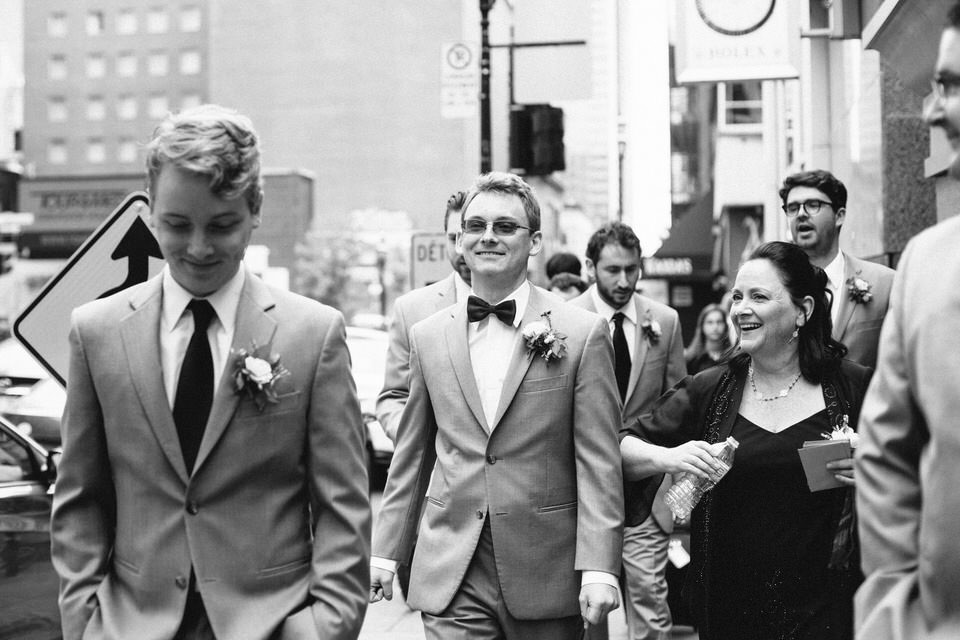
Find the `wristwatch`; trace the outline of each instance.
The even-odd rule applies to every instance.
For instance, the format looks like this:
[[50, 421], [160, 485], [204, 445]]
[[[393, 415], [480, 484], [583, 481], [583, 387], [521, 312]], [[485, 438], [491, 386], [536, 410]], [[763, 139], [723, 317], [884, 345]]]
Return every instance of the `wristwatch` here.
[[698, 13], [707, 26], [724, 35], [737, 36], [747, 34], [761, 27], [770, 18], [777, 0], [695, 0]]

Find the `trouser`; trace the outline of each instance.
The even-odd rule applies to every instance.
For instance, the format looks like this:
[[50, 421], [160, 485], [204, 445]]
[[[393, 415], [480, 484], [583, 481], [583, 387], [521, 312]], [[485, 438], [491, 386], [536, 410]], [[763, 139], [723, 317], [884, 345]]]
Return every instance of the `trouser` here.
[[668, 640], [671, 636], [672, 620], [667, 598], [666, 568], [668, 559], [669, 534], [665, 532], [652, 516], [639, 525], [632, 527], [625, 527], [624, 532], [622, 588], [624, 599], [624, 605], [630, 640]]

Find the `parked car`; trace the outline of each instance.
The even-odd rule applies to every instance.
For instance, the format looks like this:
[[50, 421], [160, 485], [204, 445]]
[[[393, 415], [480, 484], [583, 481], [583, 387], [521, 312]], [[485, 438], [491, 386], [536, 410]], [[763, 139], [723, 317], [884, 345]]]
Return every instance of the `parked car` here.
[[11, 337], [0, 341], [0, 413], [4, 413], [9, 405], [28, 393], [39, 380], [48, 378], [49, 374], [19, 342]]
[[60, 622], [57, 600], [59, 582], [50, 561], [50, 511], [57, 456], [22, 434], [7, 420], [0, 418], [0, 638], [15, 638], [19, 640], [53, 640], [61, 638]]
[[351, 355], [352, 368], [367, 434], [368, 471], [370, 476], [371, 487], [382, 487], [394, 450], [393, 442], [387, 437], [375, 414], [376, 400], [384, 381], [385, 361], [388, 345], [388, 335], [386, 331], [347, 326], [347, 342]]
[[46, 447], [56, 447], [60, 445], [60, 422], [66, 398], [65, 390], [58, 381], [49, 376], [34, 383], [24, 395], [10, 399], [6, 407], [2, 411], [3, 415], [25, 435], [29, 436]]

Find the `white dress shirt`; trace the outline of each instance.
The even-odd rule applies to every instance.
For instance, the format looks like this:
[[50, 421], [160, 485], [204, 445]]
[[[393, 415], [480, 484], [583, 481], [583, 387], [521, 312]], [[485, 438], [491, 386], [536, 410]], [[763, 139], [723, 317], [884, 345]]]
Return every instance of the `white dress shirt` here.
[[[171, 408], [174, 404], [181, 366], [194, 329], [193, 314], [185, 309], [194, 297], [175, 281], [166, 265], [162, 277], [162, 294], [160, 328], [160, 346], [161, 364], [165, 391]], [[207, 330], [210, 343], [214, 374], [214, 390], [216, 390], [228, 360], [235, 329], [237, 309], [245, 277], [245, 270], [241, 267], [232, 279], [217, 291], [206, 298], [216, 312]]]
[[843, 251], [838, 251], [837, 256], [828, 264], [824, 270], [828, 278], [828, 286], [833, 294], [833, 301], [831, 307], [831, 317], [834, 327], [837, 323], [838, 319], [841, 296], [845, 294], [845, 284], [843, 276], [845, 271], [845, 259]]
[[600, 296], [596, 287], [591, 288], [591, 293], [597, 313], [606, 320], [612, 337], [615, 327], [613, 316], [617, 311], [625, 315], [622, 325], [628, 347], [631, 363], [635, 360], [634, 356], [637, 330], [639, 324], [634, 296], [631, 296], [627, 303], [618, 309], [615, 309]]

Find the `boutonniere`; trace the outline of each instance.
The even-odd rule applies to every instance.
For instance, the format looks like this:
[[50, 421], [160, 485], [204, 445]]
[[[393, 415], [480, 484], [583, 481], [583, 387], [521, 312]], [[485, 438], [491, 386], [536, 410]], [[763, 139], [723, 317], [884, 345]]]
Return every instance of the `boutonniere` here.
[[532, 356], [540, 356], [548, 363], [563, 357], [567, 348], [565, 343], [566, 335], [555, 330], [552, 326], [549, 310], [540, 315], [545, 320], [531, 322], [523, 328], [522, 333], [528, 352]]
[[849, 426], [849, 417], [845, 413], [842, 417], [840, 424], [836, 425], [830, 433], [825, 432], [820, 434], [824, 439], [831, 440], [849, 440], [852, 449], [856, 449], [859, 443], [859, 434]]
[[641, 325], [642, 336], [643, 335], [651, 345], [657, 344], [662, 334], [662, 329], [658, 321], [652, 318], [648, 310], [645, 317]]
[[865, 304], [870, 302], [873, 296], [871, 290], [873, 285], [863, 278], [859, 277], [860, 271], [856, 271], [856, 275], [846, 280], [849, 297], [852, 301]]
[[272, 353], [270, 344], [259, 346], [254, 342], [251, 349], [231, 350], [234, 361], [234, 386], [236, 394], [245, 393], [254, 401], [259, 411], [263, 411], [267, 403], [274, 403], [279, 402], [275, 387], [277, 380], [289, 375], [289, 371], [282, 365], [279, 354]]

